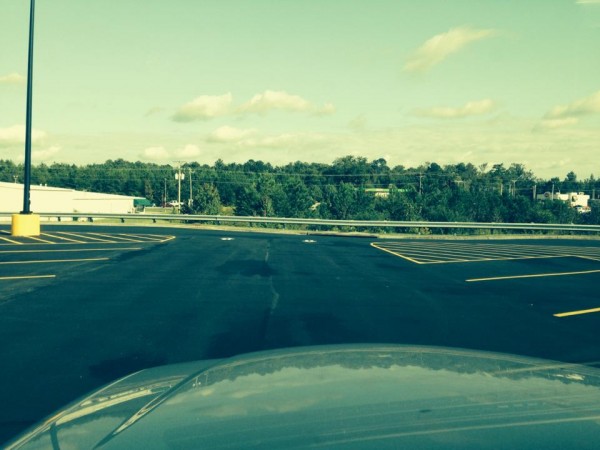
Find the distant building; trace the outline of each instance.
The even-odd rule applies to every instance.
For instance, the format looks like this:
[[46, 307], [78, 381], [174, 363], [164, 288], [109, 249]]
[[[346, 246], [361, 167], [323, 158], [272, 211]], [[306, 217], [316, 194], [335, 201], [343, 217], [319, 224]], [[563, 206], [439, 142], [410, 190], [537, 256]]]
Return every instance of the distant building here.
[[546, 193], [537, 195], [537, 199], [542, 201], [549, 200], [557, 200], [564, 201], [568, 203], [570, 207], [577, 208], [580, 212], [589, 211], [589, 207], [590, 195], [585, 194], [582, 192], [570, 192], [565, 194], [557, 193], [546, 192]]
[[[80, 191], [53, 187], [32, 185], [30, 191], [31, 211], [35, 213], [106, 213], [124, 214], [135, 212], [136, 201], [139, 197]], [[23, 184], [0, 182], [0, 212], [17, 213], [23, 209]]]
[[389, 195], [389, 191], [391, 190], [384, 188], [367, 188], [366, 187], [365, 192], [372, 194], [376, 197], [387, 198]]

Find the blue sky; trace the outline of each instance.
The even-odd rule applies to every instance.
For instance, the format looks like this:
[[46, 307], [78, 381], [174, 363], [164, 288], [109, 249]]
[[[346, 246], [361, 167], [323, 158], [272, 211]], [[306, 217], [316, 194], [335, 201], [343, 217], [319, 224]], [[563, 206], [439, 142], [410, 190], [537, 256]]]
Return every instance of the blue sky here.
[[[120, 1], [37, 0], [34, 74], [33, 163], [60, 161], [81, 164], [119, 158], [166, 163], [185, 160], [212, 164], [218, 157], [228, 162], [258, 159], [278, 164], [296, 160], [326, 162], [347, 154], [386, 159], [390, 165], [414, 166], [430, 161], [441, 163], [523, 163], [541, 177], [561, 176], [573, 169], [581, 178], [600, 173], [600, 0], [403, 1], [175, 0]], [[29, 1], [0, 0], [0, 158], [21, 160], [23, 155]]]

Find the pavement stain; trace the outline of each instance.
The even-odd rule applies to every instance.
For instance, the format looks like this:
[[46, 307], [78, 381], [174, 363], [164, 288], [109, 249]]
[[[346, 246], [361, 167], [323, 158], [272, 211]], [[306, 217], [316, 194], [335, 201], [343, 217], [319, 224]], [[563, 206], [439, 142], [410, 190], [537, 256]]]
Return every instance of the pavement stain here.
[[265, 260], [230, 260], [215, 269], [223, 275], [232, 276], [238, 275], [250, 277], [254, 276], [265, 277], [270, 277], [277, 273]]

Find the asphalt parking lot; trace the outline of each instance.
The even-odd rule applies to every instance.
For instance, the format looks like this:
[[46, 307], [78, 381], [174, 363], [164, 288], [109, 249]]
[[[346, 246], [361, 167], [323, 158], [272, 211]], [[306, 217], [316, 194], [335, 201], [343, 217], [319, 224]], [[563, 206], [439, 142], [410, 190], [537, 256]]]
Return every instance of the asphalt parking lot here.
[[146, 367], [290, 346], [364, 342], [419, 344], [487, 350], [597, 365], [600, 360], [597, 332], [600, 326], [600, 240], [509, 240], [495, 241], [391, 240], [341, 237], [230, 232], [178, 228], [72, 225], [44, 226], [40, 238], [12, 238], [6, 226], [0, 226], [0, 347], [3, 369], [0, 373], [0, 443], [75, 398], [118, 377]]

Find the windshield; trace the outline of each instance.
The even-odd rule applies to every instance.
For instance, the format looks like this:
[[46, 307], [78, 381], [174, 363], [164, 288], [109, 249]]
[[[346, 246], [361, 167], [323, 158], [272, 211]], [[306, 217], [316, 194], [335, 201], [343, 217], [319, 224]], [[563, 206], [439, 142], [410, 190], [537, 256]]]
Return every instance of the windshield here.
[[[0, 3], [0, 342], [0, 404], [0, 443], [83, 394], [133, 372], [152, 367], [290, 347], [366, 343], [417, 345], [480, 350], [598, 366], [597, 332], [600, 325], [600, 180], [600, 82], [600, 0], [515, 1], [361, 1], [152, 1], [84, 2], [73, 0]], [[41, 231], [17, 232], [32, 215]], [[28, 44], [32, 4], [36, 4], [32, 52]], [[31, 192], [31, 201], [23, 206], [23, 192]], [[32, 127], [26, 126], [27, 111], [32, 112]], [[31, 165], [24, 149], [31, 144]]]

